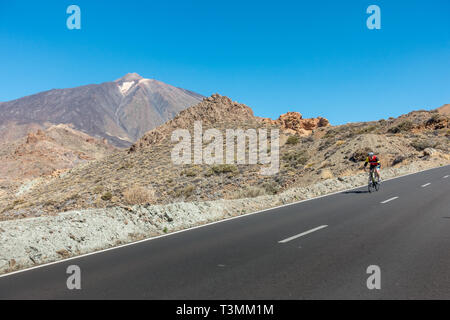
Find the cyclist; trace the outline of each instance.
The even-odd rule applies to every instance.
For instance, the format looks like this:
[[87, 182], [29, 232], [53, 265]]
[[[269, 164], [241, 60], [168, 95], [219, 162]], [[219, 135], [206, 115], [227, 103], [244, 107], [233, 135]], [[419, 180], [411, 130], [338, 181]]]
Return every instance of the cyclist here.
[[379, 183], [380, 181], [381, 183], [380, 171], [381, 163], [379, 159], [373, 152], [369, 152], [365, 162], [364, 165], [365, 168], [368, 165], [366, 164], [370, 164], [370, 170], [373, 170], [373, 168], [376, 175]]

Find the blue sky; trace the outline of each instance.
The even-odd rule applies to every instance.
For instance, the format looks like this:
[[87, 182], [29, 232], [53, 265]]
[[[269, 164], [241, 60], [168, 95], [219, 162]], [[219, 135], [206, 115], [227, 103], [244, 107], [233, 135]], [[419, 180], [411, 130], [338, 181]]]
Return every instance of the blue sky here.
[[[450, 102], [450, 0], [330, 1], [237, 1], [233, 0], [145, 1], [141, 0], [113, 1], [100, 0], [10, 1], [0, 0], [0, 101], [6, 101], [53, 88], [63, 88], [115, 80], [129, 72], [136, 72], [147, 78], [153, 78], [206, 95], [217, 92], [252, 107], [256, 115], [274, 118], [288, 111], [299, 111], [306, 117], [325, 116], [334, 124], [356, 121], [374, 120], [402, 114], [415, 109], [431, 109]], [[81, 9], [82, 30], [68, 30], [66, 26], [66, 7], [76, 3]], [[381, 30], [369, 30], [366, 26], [366, 7], [376, 3], [381, 9]]]

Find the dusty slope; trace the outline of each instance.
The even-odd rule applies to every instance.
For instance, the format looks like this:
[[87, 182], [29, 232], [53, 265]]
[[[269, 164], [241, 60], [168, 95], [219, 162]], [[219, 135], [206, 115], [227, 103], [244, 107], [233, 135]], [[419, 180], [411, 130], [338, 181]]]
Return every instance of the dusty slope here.
[[72, 124], [75, 129], [82, 131], [94, 137], [105, 138], [112, 144], [121, 147], [127, 147], [148, 131], [162, 124], [173, 117], [182, 110], [201, 101], [202, 96], [190, 91], [172, 86], [153, 79], [145, 79], [137, 74], [132, 73], [112, 82], [108, 82], [66, 89], [55, 89], [7, 102], [0, 103], [0, 137], [9, 134], [8, 132], [27, 133], [26, 128], [46, 128], [52, 124]]
[[33, 133], [29, 133], [27, 137], [13, 142], [0, 145], [0, 160], [3, 164], [0, 168], [0, 175], [1, 179], [14, 180], [19, 180], [34, 178], [51, 174], [56, 170], [61, 170], [71, 168], [81, 163], [91, 160], [99, 159], [116, 150], [105, 141], [98, 140], [93, 138], [88, 135], [73, 129], [66, 125], [57, 125], [44, 130], [38, 130]]
[[0, 204], [10, 199], [14, 199], [14, 194], [21, 191], [17, 189], [24, 183], [23, 190], [27, 190], [27, 184], [31, 185], [35, 183], [39, 180], [45, 180], [57, 175], [77, 165], [93, 160], [100, 159], [118, 150], [106, 142], [93, 138], [86, 134], [73, 129], [66, 125], [56, 125], [44, 130], [39, 129], [23, 138], [10, 143], [6, 143], [0, 144], [0, 161], [2, 165], [0, 167]]
[[[449, 161], [449, 117], [426, 111], [412, 112], [399, 118], [338, 126], [329, 126], [327, 121], [318, 119], [303, 119], [299, 116], [285, 115], [275, 122], [254, 116], [250, 108], [218, 95], [213, 95], [199, 104], [180, 113], [177, 117], [158, 128], [147, 133], [127, 152], [119, 152], [104, 159], [79, 166], [45, 184], [37, 185], [3, 209], [3, 219], [78, 209], [128, 205], [143, 202], [162, 204], [183, 201], [197, 201], [253, 197], [266, 194], [277, 194], [290, 188], [306, 186], [326, 179], [349, 176], [359, 172], [367, 151], [372, 150], [379, 154], [384, 167], [399, 166], [419, 161], [427, 161], [431, 158]], [[174, 129], [185, 128], [192, 132], [194, 120], [202, 120], [204, 130], [212, 126], [223, 132], [227, 129], [268, 127], [281, 129], [280, 171], [274, 176], [263, 176], [259, 173], [261, 165], [173, 165], [170, 155], [175, 144], [169, 140]], [[298, 121], [282, 121], [285, 117], [296, 118]]]

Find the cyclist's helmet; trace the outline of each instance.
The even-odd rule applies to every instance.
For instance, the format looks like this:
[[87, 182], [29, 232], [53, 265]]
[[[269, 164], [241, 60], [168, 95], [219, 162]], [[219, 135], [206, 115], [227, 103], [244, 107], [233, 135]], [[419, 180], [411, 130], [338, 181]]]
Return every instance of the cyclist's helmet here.
[[374, 153], [373, 152], [369, 152], [368, 155], [369, 157], [373, 157], [374, 155]]

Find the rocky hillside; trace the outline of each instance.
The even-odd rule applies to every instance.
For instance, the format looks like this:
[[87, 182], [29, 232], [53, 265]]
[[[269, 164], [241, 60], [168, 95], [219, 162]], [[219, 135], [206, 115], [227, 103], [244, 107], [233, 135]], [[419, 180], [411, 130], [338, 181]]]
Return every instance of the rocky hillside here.
[[[163, 204], [184, 201], [247, 198], [263, 195], [277, 194], [290, 188], [307, 186], [332, 178], [344, 178], [361, 172], [362, 163], [368, 151], [374, 151], [379, 155], [384, 167], [397, 167], [416, 162], [450, 163], [450, 134], [449, 117], [436, 112], [416, 111], [397, 118], [383, 119], [378, 121], [331, 126], [325, 118], [303, 119], [299, 113], [288, 113], [275, 120], [256, 117], [250, 108], [225, 97], [216, 94], [181, 112], [174, 119], [159, 127], [148, 132], [129, 149], [77, 167], [44, 183], [38, 183], [14, 200], [0, 206], [3, 219], [45, 214], [74, 209], [126, 206], [141, 203], [154, 203]], [[270, 176], [260, 175], [261, 164], [222, 164], [214, 165], [198, 164], [176, 165], [171, 161], [171, 153], [176, 143], [170, 141], [174, 129], [187, 129], [193, 136], [193, 123], [202, 120], [203, 129], [216, 128], [225, 135], [226, 129], [266, 128], [280, 130], [280, 168], [277, 174]]]
[[54, 125], [45, 130], [37, 129], [36, 131], [29, 133], [26, 137], [13, 142], [0, 144], [0, 161], [2, 165], [0, 167], [0, 204], [2, 198], [17, 192], [18, 187], [22, 184], [37, 178], [42, 179], [48, 179], [80, 164], [90, 161], [102, 158], [118, 150], [114, 147], [109, 145], [107, 141], [95, 139], [66, 125]]
[[166, 122], [182, 110], [201, 101], [202, 96], [188, 90], [177, 88], [154, 79], [146, 79], [133, 72], [113, 82], [89, 85], [67, 89], [56, 89], [36, 94], [12, 101], [0, 103], [0, 142], [10, 142], [25, 135], [31, 130], [39, 128], [44, 129], [54, 124], [71, 124], [76, 129], [98, 138], [105, 138], [112, 144], [119, 147], [128, 147], [146, 132]]
[[206, 98], [200, 103], [183, 111], [177, 116], [163, 125], [147, 133], [130, 148], [130, 153], [145, 147], [152, 146], [165, 140], [169, 140], [173, 131], [182, 128], [192, 129], [195, 121], [201, 121], [203, 128], [210, 128], [229, 129], [238, 128], [246, 129], [248, 128], [271, 127], [280, 129], [287, 134], [297, 134], [301, 136], [306, 136], [311, 134], [314, 129], [329, 126], [329, 121], [321, 117], [308, 119], [304, 119], [300, 113], [296, 112], [289, 112], [281, 116], [276, 120], [254, 116], [253, 111], [247, 106], [231, 100], [230, 98], [218, 94], [214, 94], [210, 97]]

